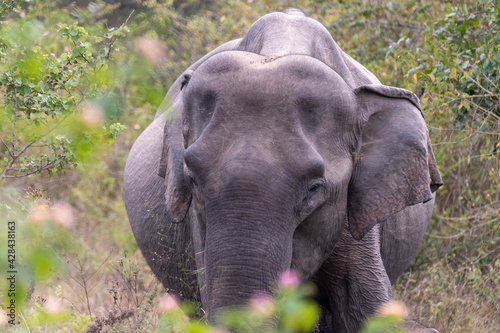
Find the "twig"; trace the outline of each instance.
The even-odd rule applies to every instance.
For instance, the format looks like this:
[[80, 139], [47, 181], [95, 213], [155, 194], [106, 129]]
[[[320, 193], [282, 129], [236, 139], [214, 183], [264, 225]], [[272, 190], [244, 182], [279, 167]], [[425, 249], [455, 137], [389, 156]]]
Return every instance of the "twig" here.
[[19, 152], [20, 153], [16, 154], [16, 159], [26, 151], [35, 141], [31, 141], [23, 147]]
[[[491, 79], [482, 72], [481, 71], [482, 76], [483, 76], [495, 87], [498, 91], [498, 89], [497, 85], [493, 82], [492, 83]], [[497, 97], [499, 96], [497, 95], [496, 95]]]
[[[477, 134], [495, 135], [499, 135], [500, 133], [498, 132], [489, 132], [481, 131], [474, 129], [472, 131], [469, 129], [460, 129], [448, 128], [444, 128], [430, 127], [433, 129], [441, 130], [445, 131], [462, 132]], [[469, 136], [469, 138], [474, 135], [471, 134], [471, 136]], [[441, 144], [443, 143], [438, 143], [435, 145]]]
[[[15, 105], [14, 114], [14, 118], [13, 123], [14, 127], [13, 130], [12, 143], [12, 147], [13, 151], [15, 149], [16, 133], [17, 116], [18, 108], [17, 98], [17, 94], [15, 80], [13, 76], [11, 76], [12, 81], [14, 90], [14, 107]], [[9, 70], [12, 74], [12, 69], [10, 61], [10, 57], [6, 57], [8, 64]], [[3, 172], [2, 175], [4, 174]]]
[[[100, 269], [109, 259], [113, 253], [113, 251], [111, 251], [111, 252], [108, 256], [93, 273], [91, 273], [87, 280], [90, 280]], [[98, 285], [100, 281], [99, 281], [93, 286], [89, 288], [89, 292], [93, 289]]]
[[[473, 133], [471, 134], [465, 138], [455, 141], [447, 141], [434, 143], [430, 144], [433, 146], [446, 145], [453, 144], [457, 144], [468, 140], [473, 136], [477, 134], [478, 133]], [[444, 129], [433, 127], [430, 127], [433, 129], [442, 130]]]
[[133, 316], [135, 310], [129, 309], [117, 314], [116, 310], [112, 312], [110, 311], [107, 318], [96, 318], [95, 322], [86, 329], [84, 333], [97, 333], [101, 332], [104, 326], [111, 326], [118, 322]]
[[87, 288], [87, 279], [85, 279], [85, 274], [83, 266], [79, 258], [77, 256], [78, 267], [79, 265], [80, 276], [82, 280], [84, 292], [85, 292], [85, 295], [87, 307], [90, 316], [91, 314], [92, 316], [92, 312], [90, 307], [89, 292]]
[[403, 28], [408, 28], [412, 30], [415, 30], [419, 32], [425, 30], [425, 27], [417, 26], [419, 25], [409, 24], [404, 24], [399, 22], [395, 23], [388, 22], [382, 21], [375, 21], [367, 20], [366, 22], [370, 24], [378, 24], [388, 26], [391, 28], [397, 26]]
[[7, 165], [4, 169], [2, 173], [2, 178], [18, 178], [23, 176], [13, 175], [7, 175], [7, 172], [11, 170], [15, 170], [16, 169], [11, 167], [23, 153], [36, 141], [32, 141], [27, 144], [20, 150], [18, 154], [13, 155], [9, 153], [10, 157], [11, 155], [11, 160], [9, 161]]
[[[16, 174], [12, 175], [2, 174], [2, 177], [7, 178], [22, 178], [42, 171], [47, 170], [56, 165], [56, 161], [52, 161], [54, 162], [49, 162], [43, 166], [38, 166], [35, 170], [28, 172], [27, 172], [20, 174]], [[11, 163], [15, 160], [11, 160], [7, 166], [4, 170], [5, 172], [13, 170], [18, 172], [22, 170], [19, 168], [13, 168]], [[63, 162], [59, 162], [59, 164], [61, 163]]]
[[[85, 303], [84, 299], [80, 296], [78, 292], [68, 283], [67, 283], [70, 288], [76, 295], [78, 297], [82, 303]], [[70, 279], [74, 280], [77, 284], [81, 286], [80, 282], [75, 278], [69, 274], [67, 275], [71, 278]]]
[[460, 233], [453, 235], [445, 236], [437, 235], [429, 233], [429, 237], [441, 239], [450, 239], [457, 238], [463, 235], [465, 232], [463, 229]]
[[485, 88], [479, 83], [474, 79], [466, 72], [461, 68], [459, 66], [459, 68], [462, 72], [463, 73], [470, 79], [478, 86], [484, 91], [491, 95], [492, 96], [498, 96], [487, 89]]
[[11, 151], [7, 144], [1, 136], [0, 135], [0, 139], [6, 148], [8, 153], [11, 157], [12, 158], [14, 158], [14, 156]]
[[24, 322], [24, 324], [29, 333], [31, 333], [31, 331], [25, 318], [21, 310], [19, 310], [20, 317], [21, 317]]
[[[82, 54], [84, 53], [80, 53], [79, 56], [83, 58], [89, 65], [90, 63], [90, 61]], [[73, 43], [75, 47], [79, 47], [78, 46], [74, 40], [72, 40]]]
[[[63, 296], [62, 299], [68, 302], [73, 308], [75, 310], [79, 313], [81, 313], [81, 312], [75, 305], [71, 300]], [[71, 289], [71, 286], [70, 287]]]

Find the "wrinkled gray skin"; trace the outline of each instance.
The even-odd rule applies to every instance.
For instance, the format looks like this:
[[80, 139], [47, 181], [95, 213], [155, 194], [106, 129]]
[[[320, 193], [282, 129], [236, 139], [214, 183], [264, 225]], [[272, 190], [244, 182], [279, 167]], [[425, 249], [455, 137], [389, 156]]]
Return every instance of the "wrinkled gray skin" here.
[[[281, 13], [270, 13], [255, 22], [243, 38], [226, 43], [192, 65], [172, 86], [155, 120], [138, 138], [131, 151], [125, 168], [124, 193], [127, 211], [136, 240], [150, 267], [166, 288], [186, 299], [200, 300], [211, 321], [223, 307], [245, 303], [256, 291], [272, 291], [273, 283], [282, 271], [293, 269], [318, 286], [318, 299], [323, 309], [318, 332], [356, 332], [366, 317], [391, 298], [391, 285], [410, 263], [427, 228], [433, 206], [433, 192], [441, 183], [418, 100], [410, 91], [381, 85], [375, 76], [341, 50], [323, 26], [294, 8]], [[413, 332], [436, 332], [411, 321], [408, 325]]]

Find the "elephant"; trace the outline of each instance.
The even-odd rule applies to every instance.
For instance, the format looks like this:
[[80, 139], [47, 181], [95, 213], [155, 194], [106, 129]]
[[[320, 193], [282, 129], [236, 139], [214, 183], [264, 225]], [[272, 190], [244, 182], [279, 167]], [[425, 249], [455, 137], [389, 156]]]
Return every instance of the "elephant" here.
[[[411, 91], [383, 85], [371, 72], [340, 49], [325, 27], [299, 9], [289, 8], [282, 12], [273, 12], [258, 19], [241, 38], [223, 44], [190, 66], [172, 85], [154, 120], [139, 137], [131, 149], [124, 171], [124, 200], [133, 233], [145, 259], [166, 290], [185, 300], [199, 300], [210, 321], [214, 321], [220, 311], [229, 306], [245, 304], [256, 292], [271, 292], [279, 273], [292, 269], [299, 273], [303, 281], [309, 281], [317, 286], [322, 313], [317, 332], [357, 332], [368, 316], [374, 314], [380, 305], [392, 299], [391, 285], [408, 266], [422, 241], [431, 217], [435, 192], [442, 184], [418, 98]], [[412, 322], [407, 325], [414, 332], [437, 332]]]

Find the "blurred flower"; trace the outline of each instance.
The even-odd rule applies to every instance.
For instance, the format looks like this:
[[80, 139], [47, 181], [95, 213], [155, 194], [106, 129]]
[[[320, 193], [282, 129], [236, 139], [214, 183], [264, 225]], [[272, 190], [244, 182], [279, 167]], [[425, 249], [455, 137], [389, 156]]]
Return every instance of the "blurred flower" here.
[[46, 301], [44, 305], [45, 308], [48, 313], [58, 313], [62, 311], [63, 310], [63, 306], [60, 299], [54, 296], [49, 296]]
[[386, 317], [390, 316], [395, 317], [397, 317], [403, 319], [407, 317], [409, 313], [407, 308], [403, 303], [395, 301], [391, 301], [381, 305], [377, 311], [378, 315]]
[[255, 294], [251, 297], [250, 302], [250, 308], [261, 315], [265, 316], [269, 316], [273, 314], [275, 309], [275, 307], [273, 299], [269, 294], [263, 292]]
[[71, 205], [66, 202], [58, 202], [52, 207], [51, 212], [51, 217], [54, 222], [59, 225], [66, 228], [70, 228], [75, 225], [75, 221], [73, 209]]
[[0, 327], [5, 327], [8, 322], [7, 314], [5, 310], [1, 309], [0, 310]]
[[176, 310], [179, 309], [179, 303], [175, 296], [174, 296], [167, 293], [161, 297], [158, 304], [158, 308], [160, 312], [163, 312], [168, 313]]
[[67, 228], [72, 228], [75, 224], [74, 211], [70, 204], [60, 201], [62, 202], [58, 202], [52, 207], [46, 204], [39, 203], [35, 203], [30, 210], [28, 214], [28, 218], [31, 222], [36, 223], [42, 223], [48, 221], [52, 221], [57, 224], [61, 226]]
[[142, 127], [138, 124], [136, 124], [132, 127], [137, 130], [141, 128]]
[[294, 270], [286, 270], [280, 275], [278, 279], [278, 283], [279, 287], [284, 288], [292, 288], [298, 285], [301, 281], [300, 276], [298, 272]]
[[157, 39], [150, 37], [141, 37], [136, 43], [135, 47], [136, 51], [143, 55], [147, 61], [156, 66], [158, 66], [165, 62], [166, 58], [166, 52], [164, 47], [161, 42]]
[[104, 113], [101, 108], [97, 105], [93, 103], [89, 102], [85, 102], [78, 115], [80, 120], [89, 128], [94, 128], [99, 126], [103, 123], [104, 119]]
[[28, 215], [28, 219], [33, 222], [36, 223], [42, 223], [51, 219], [50, 211], [50, 207], [46, 204], [39, 203], [35, 203], [31, 208], [29, 211]]

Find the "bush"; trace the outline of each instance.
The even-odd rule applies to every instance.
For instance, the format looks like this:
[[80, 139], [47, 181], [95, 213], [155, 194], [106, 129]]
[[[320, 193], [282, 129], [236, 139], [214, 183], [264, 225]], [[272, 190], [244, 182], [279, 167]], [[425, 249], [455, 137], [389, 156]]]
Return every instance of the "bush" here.
[[[101, 37], [90, 35], [85, 28], [74, 24], [59, 24], [57, 31], [31, 16], [29, 11], [19, 19], [3, 21], [0, 32], [0, 59], [2, 64], [0, 80], [0, 89], [4, 89], [3, 104], [0, 109], [2, 150], [3, 159], [0, 163], [3, 178], [16, 178], [46, 172], [50, 175], [65, 173], [80, 160], [88, 158], [93, 146], [98, 142], [115, 140], [117, 133], [125, 127], [118, 123], [109, 123], [114, 117], [116, 106], [111, 92], [115, 84], [112, 71], [109, 67], [116, 40], [124, 37], [128, 29], [125, 25], [117, 29], [111, 28]], [[107, 117], [108, 124], [104, 125]]]

